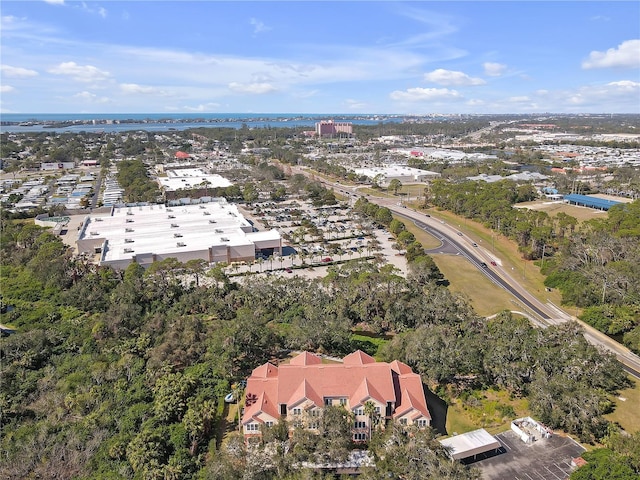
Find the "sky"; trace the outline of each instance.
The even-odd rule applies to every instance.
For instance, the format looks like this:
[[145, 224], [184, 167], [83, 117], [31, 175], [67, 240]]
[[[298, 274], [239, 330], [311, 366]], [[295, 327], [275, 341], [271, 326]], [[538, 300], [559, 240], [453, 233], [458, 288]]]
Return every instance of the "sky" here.
[[495, 1], [209, 1], [141, 0], [135, 1], [3, 0], [0, 12], [0, 113], [343, 113], [418, 114], [583, 113], [640, 113], [640, 1]]

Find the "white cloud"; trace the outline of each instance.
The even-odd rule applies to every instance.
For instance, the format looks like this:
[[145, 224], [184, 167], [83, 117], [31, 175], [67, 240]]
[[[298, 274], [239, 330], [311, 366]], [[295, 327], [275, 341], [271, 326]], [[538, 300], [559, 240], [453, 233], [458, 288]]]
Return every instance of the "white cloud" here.
[[348, 99], [345, 101], [346, 107], [347, 109], [352, 110], [362, 110], [368, 108], [368, 104], [364, 102], [358, 101], [354, 99]]
[[58, 75], [64, 75], [69, 76], [75, 80], [81, 82], [90, 82], [107, 79], [110, 75], [109, 72], [103, 71], [92, 65], [79, 65], [74, 62], [63, 62], [57, 66], [48, 70], [51, 73]]
[[507, 66], [503, 64], [492, 62], [486, 62], [483, 64], [484, 70], [486, 75], [491, 76], [499, 76], [503, 75], [506, 70]]
[[621, 80], [599, 85], [589, 85], [570, 90], [559, 90], [555, 91], [545, 90], [539, 90], [534, 93], [531, 100], [544, 105], [543, 110], [550, 111], [559, 108], [564, 111], [579, 111], [583, 112], [606, 111], [625, 113], [638, 112], [638, 99], [640, 95], [640, 82], [628, 80]]
[[471, 99], [465, 103], [470, 106], [480, 106], [485, 105], [486, 102], [484, 100], [478, 99]]
[[440, 89], [434, 88], [410, 88], [404, 91], [394, 91], [390, 94], [390, 98], [395, 101], [410, 102], [430, 101], [447, 100], [456, 100], [462, 98], [458, 91], [444, 88]]
[[96, 14], [103, 18], [107, 18], [107, 10], [103, 7], [93, 8], [83, 1], [79, 4], [79, 8], [80, 8], [85, 12], [91, 14]]
[[122, 92], [126, 94], [143, 95], [149, 95], [166, 96], [170, 95], [165, 91], [154, 87], [141, 85], [133, 83], [124, 83], [119, 85]]
[[273, 92], [277, 90], [274, 86], [268, 83], [256, 83], [244, 84], [236, 82], [231, 82], [228, 86], [230, 90], [231, 90], [237, 93], [252, 94], [260, 95]]
[[183, 111], [194, 112], [207, 112], [211, 111], [216, 110], [220, 107], [220, 104], [214, 102], [210, 102], [205, 104], [200, 104], [195, 107], [189, 106], [185, 106], [183, 107]]
[[15, 88], [9, 85], [1, 85], [0, 88], [0, 93], [8, 93], [16, 90], [15, 89]]
[[609, 48], [606, 52], [592, 51], [587, 60], [583, 61], [582, 66], [583, 69], [603, 68], [640, 68], [640, 39], [635, 39], [622, 42], [617, 48]]
[[617, 99], [627, 99], [630, 103], [635, 101], [637, 107], [637, 100], [640, 94], [640, 82], [625, 80], [612, 82], [598, 86], [588, 86], [580, 88], [574, 97], [579, 97], [585, 101], [590, 102], [602, 102], [610, 99], [613, 101]]
[[255, 18], [251, 18], [249, 22], [254, 28], [253, 33], [256, 34], [266, 32], [271, 30], [271, 27], [266, 26], [263, 22]]
[[33, 77], [38, 75], [37, 71], [20, 67], [16, 67], [8, 65], [0, 65], [0, 71], [3, 76], [10, 78], [18, 78]]
[[425, 10], [412, 7], [406, 7], [399, 3], [393, 8], [397, 8], [397, 13], [423, 25], [424, 33], [417, 34], [401, 41], [395, 44], [396, 46], [421, 45], [427, 44], [435, 40], [451, 35], [459, 30], [454, 18], [450, 16], [442, 14], [432, 10]]
[[46, 3], [57, 5], [64, 5], [65, 1], [66, 0], [42, 0]]
[[86, 91], [83, 91], [73, 95], [73, 98], [89, 103], [98, 103], [102, 104], [110, 102], [110, 99], [106, 97], [100, 97], [90, 92]]
[[527, 96], [513, 96], [508, 99], [509, 102], [516, 103], [524, 103], [529, 102], [532, 100]]
[[319, 90], [314, 90], [304, 91], [296, 92], [292, 93], [292, 97], [302, 99], [314, 97], [319, 94]]
[[483, 79], [475, 77], [471, 77], [463, 72], [441, 69], [437, 69], [425, 74], [424, 77], [425, 81], [426, 81], [446, 86], [458, 86], [481, 85], [486, 83]]

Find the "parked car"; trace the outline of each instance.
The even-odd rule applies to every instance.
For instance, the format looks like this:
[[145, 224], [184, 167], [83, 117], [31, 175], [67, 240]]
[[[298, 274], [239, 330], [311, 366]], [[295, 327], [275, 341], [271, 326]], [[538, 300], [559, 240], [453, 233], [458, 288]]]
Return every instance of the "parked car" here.
[[331, 259], [333, 258], [327, 257], [326, 257], [322, 259], [322, 262], [327, 263], [334, 261]]
[[481, 265], [483, 268], [488, 268], [487, 264], [484, 262], [482, 262]]
[[490, 262], [492, 266], [497, 266], [497, 263], [494, 261], [492, 261]]
[[457, 232], [458, 237], [459, 236], [463, 236], [463, 235], [461, 232]]
[[235, 401], [235, 397], [234, 392], [231, 392], [225, 396], [224, 399], [225, 403], [234, 403]]
[[478, 247], [478, 244], [474, 242], [473, 244], [472, 242], [472, 246], [474, 247]]
[[286, 273], [292, 273], [292, 269], [291, 268], [287, 268], [285, 269]]

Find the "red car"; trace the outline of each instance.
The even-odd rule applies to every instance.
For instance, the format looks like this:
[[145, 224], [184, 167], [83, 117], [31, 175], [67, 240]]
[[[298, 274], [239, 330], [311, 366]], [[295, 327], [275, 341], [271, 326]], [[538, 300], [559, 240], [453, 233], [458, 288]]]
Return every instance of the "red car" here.
[[322, 262], [327, 263], [334, 261], [331, 259], [333, 258], [327, 257], [326, 257], [322, 259]]
[[497, 266], [497, 263], [494, 261], [492, 261], [490, 262], [492, 266]]

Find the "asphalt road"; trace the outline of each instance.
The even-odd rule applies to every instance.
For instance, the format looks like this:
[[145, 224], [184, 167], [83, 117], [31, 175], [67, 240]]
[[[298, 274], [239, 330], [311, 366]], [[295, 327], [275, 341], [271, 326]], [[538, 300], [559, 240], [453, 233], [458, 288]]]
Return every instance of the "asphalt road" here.
[[[410, 221], [428, 233], [441, 241], [442, 245], [435, 250], [440, 252], [461, 255], [465, 257], [493, 282], [513, 295], [524, 308], [525, 312], [520, 312], [530, 319], [533, 323], [541, 327], [550, 326], [577, 319], [552, 303], [543, 303], [528, 291], [513, 278], [508, 271], [502, 268], [499, 264], [483, 267], [483, 263], [488, 265], [497, 258], [481, 246], [474, 247], [472, 241], [465, 236], [459, 236], [457, 230], [444, 222], [435, 219], [426, 214], [409, 209], [397, 204], [397, 199], [390, 199], [367, 196], [368, 201], [389, 208], [393, 213]], [[613, 353], [626, 371], [633, 376], [640, 379], [640, 358], [624, 346], [602, 333], [581, 322], [585, 338], [592, 344], [605, 349]], [[346, 186], [341, 184], [328, 181], [317, 175], [316, 180], [338, 191], [356, 198], [362, 196], [356, 191], [357, 187]], [[295, 166], [296, 173], [308, 174], [307, 170]]]

